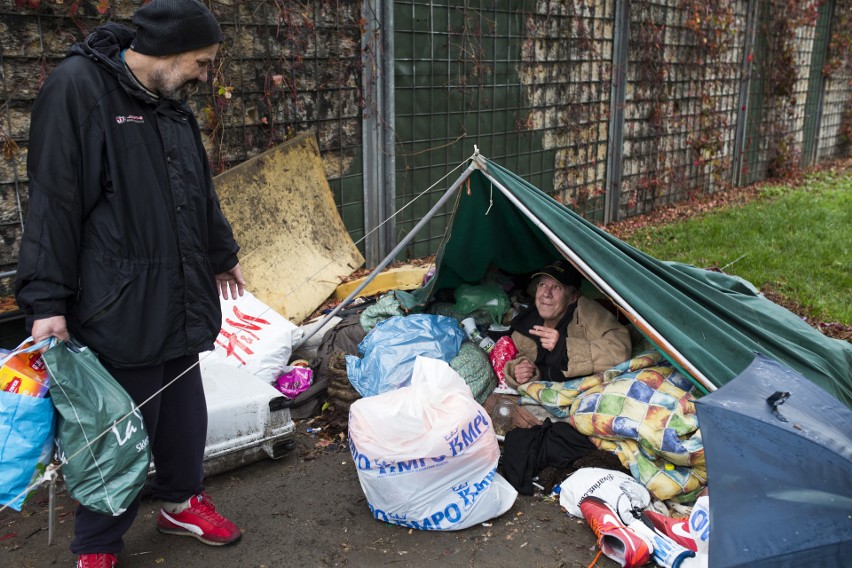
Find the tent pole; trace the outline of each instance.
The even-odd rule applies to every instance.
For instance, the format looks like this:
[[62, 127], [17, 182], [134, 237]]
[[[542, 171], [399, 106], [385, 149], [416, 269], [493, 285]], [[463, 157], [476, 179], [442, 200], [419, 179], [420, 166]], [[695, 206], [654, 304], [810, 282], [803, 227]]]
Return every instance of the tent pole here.
[[486, 168], [481, 168], [482, 172], [515, 206], [547, 236], [549, 240], [591, 280], [598, 288], [609, 296], [626, 314], [632, 320], [650, 334], [655, 342], [663, 346], [664, 350], [705, 388], [710, 392], [714, 391], [718, 388], [711, 382], [669, 342], [658, 332], [637, 312], [606, 282], [581, 259], [568, 245], [563, 242], [545, 225], [536, 217], [506, 188], [497, 180], [492, 177]]
[[397, 255], [446, 203], [455, 192], [476, 168], [473, 161], [427, 213], [380, 263], [376, 266], [367, 278], [329, 313], [324, 317], [320, 323], [316, 326], [293, 347], [294, 352], [317, 332], [324, 327], [326, 323], [338, 313], [368, 285]]

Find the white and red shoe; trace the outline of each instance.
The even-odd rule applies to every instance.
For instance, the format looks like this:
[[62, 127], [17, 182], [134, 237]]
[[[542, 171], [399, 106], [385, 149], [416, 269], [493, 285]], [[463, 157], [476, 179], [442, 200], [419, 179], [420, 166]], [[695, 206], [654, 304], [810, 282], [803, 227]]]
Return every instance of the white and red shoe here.
[[632, 568], [644, 565], [650, 560], [653, 547], [640, 536], [623, 523], [616, 512], [603, 500], [594, 496], [588, 496], [580, 502], [579, 507], [585, 519], [598, 537], [598, 544], [603, 554], [615, 561], [625, 568]]
[[697, 545], [690, 531], [688, 519], [675, 519], [651, 510], [646, 510], [642, 512], [642, 516], [649, 520], [655, 529], [668, 537], [678, 544], [692, 551], [697, 551]]
[[218, 513], [209, 497], [204, 492], [192, 497], [188, 501], [176, 507], [165, 506], [161, 509], [157, 522], [158, 529], [161, 533], [183, 536], [191, 536], [208, 545], [220, 546], [234, 543], [242, 537], [241, 532], [234, 524]]

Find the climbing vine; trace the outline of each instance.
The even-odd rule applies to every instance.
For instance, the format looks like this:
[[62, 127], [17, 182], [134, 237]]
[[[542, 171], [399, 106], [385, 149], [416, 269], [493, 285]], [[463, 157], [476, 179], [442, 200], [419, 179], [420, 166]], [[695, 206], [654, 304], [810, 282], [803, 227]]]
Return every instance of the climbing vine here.
[[659, 192], [665, 185], [671, 173], [662, 141], [668, 132], [671, 107], [667, 87], [672, 69], [664, 56], [666, 24], [651, 6], [634, 4], [632, 18], [636, 22], [635, 31], [631, 30], [631, 57], [635, 67], [633, 104], [639, 114], [629, 124], [631, 145], [641, 149], [634, 158], [640, 163], [640, 176], [627, 185], [627, 207], [632, 210], [641, 210], [653, 208]]
[[[727, 71], [731, 65], [727, 55], [735, 51], [736, 33], [736, 19], [733, 0], [719, 0], [710, 3], [704, 0], [681, 0], [680, 7], [686, 17], [684, 27], [691, 33], [692, 41], [687, 51], [687, 61], [703, 71], [695, 86], [698, 105], [697, 113], [687, 121], [688, 134], [686, 144], [691, 150], [692, 165], [702, 172], [708, 169], [715, 189], [724, 188], [730, 171], [731, 163], [730, 157], [725, 155], [725, 142], [731, 126], [729, 116], [720, 105], [720, 98], [710, 93], [721, 91], [718, 84], [730, 79]], [[693, 198], [703, 184], [703, 176], [698, 176], [694, 183], [696, 188], [691, 192]]]
[[763, 67], [766, 82], [765, 91], [768, 101], [764, 106], [769, 109], [766, 133], [768, 152], [767, 176], [784, 178], [795, 175], [799, 168], [801, 151], [789, 124], [795, 118], [798, 104], [796, 86], [800, 78], [797, 51], [801, 29], [816, 26], [820, 5], [826, 0], [770, 0], [766, 17], [762, 19], [762, 31], [767, 39], [767, 55]]
[[[554, 179], [555, 198], [578, 210], [584, 210], [592, 199], [604, 197], [605, 191], [602, 181], [597, 179], [593, 162], [589, 161], [588, 156], [595, 156], [600, 126], [607, 118], [608, 108], [606, 104], [611, 76], [611, 63], [602, 60], [600, 41], [606, 38], [595, 37], [595, 4], [586, 0], [569, 0], [562, 2], [538, 1], [535, 12], [526, 16], [526, 37], [521, 52], [521, 75], [530, 83], [529, 110], [519, 115], [514, 127], [520, 135], [542, 129], [548, 129], [547, 138], [568, 147], [557, 152]], [[600, 92], [605, 87], [607, 94]]]
[[827, 77], [833, 76], [841, 69], [852, 67], [852, 0], [835, 0], [832, 29], [828, 52], [828, 57], [823, 69], [823, 75]]

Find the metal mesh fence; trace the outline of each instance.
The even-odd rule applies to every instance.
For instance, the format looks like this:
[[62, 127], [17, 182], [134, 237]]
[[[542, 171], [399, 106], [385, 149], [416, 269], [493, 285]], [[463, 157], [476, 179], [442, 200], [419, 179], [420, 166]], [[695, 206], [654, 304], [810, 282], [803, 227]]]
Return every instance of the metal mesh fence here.
[[[628, 94], [625, 113], [624, 178], [620, 203], [620, 218], [646, 212], [662, 204], [678, 201], [724, 188], [730, 179], [740, 82], [744, 32], [746, 21], [743, 4], [705, 5], [699, 13], [681, 9], [679, 0], [631, 3], [628, 66]], [[716, 28], [723, 25], [726, 33], [715, 33]]]
[[523, 39], [520, 75], [529, 109], [524, 127], [530, 130], [543, 132], [543, 148], [554, 151], [555, 167], [553, 187], [542, 187], [561, 201], [580, 211], [590, 220], [603, 221], [611, 87], [614, 28], [612, 2], [578, 2], [539, 2], [525, 16], [525, 35]]
[[740, 184], [746, 184], [772, 177], [787, 175], [800, 164], [804, 137], [805, 110], [816, 26], [816, 20], [806, 18], [803, 13], [789, 14], [789, 4], [781, 0], [759, 0], [758, 5], [748, 105], [748, 116]]
[[[475, 145], [485, 154], [554, 196], [601, 221], [604, 193], [612, 43], [612, 2], [482, 2], [395, 2], [396, 125], [397, 147], [397, 198], [400, 206], [440, 179], [454, 166], [470, 156]], [[447, 226], [446, 212], [437, 216], [406, 254], [413, 257], [434, 252]], [[448, 183], [436, 187], [426, 199], [396, 221], [399, 235], [412, 228]]]
[[829, 40], [821, 72], [824, 78], [822, 97], [818, 112], [820, 126], [817, 135], [816, 162], [848, 154], [852, 138], [852, 94], [849, 89], [852, 84], [852, 53], [849, 49], [849, 36], [852, 25], [852, 0], [831, 0], [822, 8], [827, 12], [820, 22]]
[[817, 153], [817, 162], [847, 154], [852, 142], [852, 98], [849, 93], [849, 86], [852, 82], [852, 73], [848, 70], [844, 73], [838, 73], [826, 81], [823, 109], [821, 120], [819, 143]]
[[[553, 159], [542, 152], [540, 136], [523, 128], [527, 109], [516, 71], [520, 54], [521, 15], [516, 8], [502, 8], [489, 1], [424, 3], [395, 1], [394, 22], [396, 121], [397, 209], [438, 181], [472, 154], [476, 145], [487, 156], [501, 160], [510, 168], [516, 168], [542, 187], [552, 187]], [[404, 256], [421, 256], [435, 251], [446, 229], [448, 210], [434, 217], [415, 239]], [[398, 235], [405, 234], [428, 210], [455, 178], [457, 173], [400, 214], [396, 224]]]
[[226, 37], [220, 56], [222, 63], [214, 80], [212, 96], [198, 100], [198, 112], [207, 119], [211, 134], [210, 154], [216, 171], [222, 171], [302, 132], [313, 131], [318, 141], [326, 174], [345, 224], [356, 239], [363, 235], [363, 193], [361, 177], [361, 9], [359, 3], [342, 0], [322, 0], [306, 3], [295, 0], [256, 0], [244, 2], [212, 2], [212, 8], [217, 15]]

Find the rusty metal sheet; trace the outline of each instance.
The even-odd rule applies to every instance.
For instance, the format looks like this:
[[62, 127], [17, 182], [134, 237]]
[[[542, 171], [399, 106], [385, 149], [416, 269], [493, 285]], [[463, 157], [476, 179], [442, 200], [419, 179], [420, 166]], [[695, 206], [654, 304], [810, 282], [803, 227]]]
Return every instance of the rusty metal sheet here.
[[299, 324], [327, 299], [341, 282], [364, 263], [364, 259], [347, 232], [338, 212], [324, 172], [318, 146], [313, 134], [302, 134], [217, 176], [214, 181], [223, 211], [232, 225], [236, 239], [241, 246], [240, 261], [250, 292], [292, 322]]

